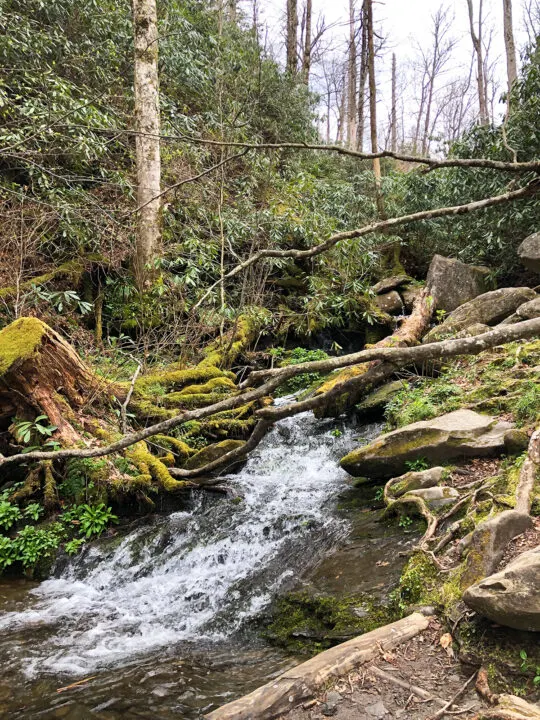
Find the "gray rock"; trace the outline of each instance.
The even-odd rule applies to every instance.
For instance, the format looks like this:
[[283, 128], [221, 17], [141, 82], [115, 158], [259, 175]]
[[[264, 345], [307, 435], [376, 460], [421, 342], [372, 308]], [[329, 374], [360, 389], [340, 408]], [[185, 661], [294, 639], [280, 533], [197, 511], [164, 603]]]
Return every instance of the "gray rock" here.
[[444, 257], [436, 254], [433, 258], [429, 268], [426, 282], [434, 302], [434, 308], [449, 312], [487, 291], [488, 283], [489, 267], [467, 265], [456, 259]]
[[388, 711], [387, 709], [381, 700], [379, 700], [373, 704], [364, 706], [365, 712], [368, 717], [377, 720], [382, 720], [388, 716]]
[[506, 454], [511, 455], [519, 455], [527, 449], [529, 444], [529, 437], [525, 431], [517, 429], [509, 429], [504, 436], [504, 442]]
[[380, 436], [371, 443], [352, 451], [341, 460], [341, 466], [351, 475], [387, 479], [403, 474], [406, 461], [424, 458], [433, 463], [464, 457], [494, 456], [504, 451], [504, 433], [513, 426], [507, 422], [499, 422], [493, 417], [462, 409], [433, 419], [414, 423]]
[[525, 303], [517, 308], [516, 313], [521, 320], [533, 319], [539, 317], [540, 317], [540, 296], [537, 296], [536, 298]]
[[492, 574], [501, 560], [508, 543], [533, 525], [533, 521], [529, 515], [515, 510], [507, 510], [479, 524], [475, 530], [459, 542], [460, 551], [468, 551], [465, 567], [460, 580], [462, 591], [477, 583], [484, 578]]
[[390, 494], [395, 498], [400, 497], [406, 493], [415, 490], [435, 487], [443, 478], [445, 471], [443, 467], [438, 466], [421, 471], [410, 471], [401, 476], [397, 477], [390, 489]]
[[397, 380], [385, 384], [371, 393], [360, 403], [356, 406], [356, 410], [364, 417], [369, 416], [382, 416], [388, 402], [400, 391], [408, 387], [408, 383], [402, 380]]
[[385, 278], [375, 284], [372, 288], [373, 292], [378, 295], [384, 294], [390, 291], [401, 287], [411, 282], [411, 278], [404, 274], [397, 275]]
[[374, 300], [375, 305], [383, 312], [390, 314], [397, 314], [403, 312], [404, 308], [402, 300], [399, 294], [394, 290], [390, 291], [390, 292], [376, 296]]
[[459, 492], [453, 488], [444, 486], [440, 487], [435, 487], [413, 490], [406, 494], [417, 496], [423, 499], [430, 509], [436, 509], [454, 504], [459, 497]]
[[511, 288], [503, 288], [485, 293], [462, 305], [448, 315], [443, 323], [429, 332], [424, 341], [431, 342], [446, 337], [452, 336], [476, 323], [480, 323], [491, 326], [499, 323], [516, 311], [519, 306], [537, 297], [535, 292], [530, 288], [525, 287]]
[[466, 603], [472, 608], [486, 617], [502, 625], [521, 630], [540, 632], [540, 545], [534, 549], [523, 553], [513, 560], [501, 571], [484, 579], [467, 589], [463, 597]]
[[483, 334], [493, 329], [489, 326], [481, 323], [475, 323], [470, 326], [459, 332], [455, 335], [456, 338], [460, 338], [473, 337]]
[[506, 318], [500, 323], [495, 327], [502, 327], [515, 324], [522, 321], [523, 319], [516, 312]]
[[419, 286], [411, 286], [403, 288], [400, 292], [405, 308], [408, 312], [412, 311], [415, 302], [417, 298], [421, 295], [423, 291], [423, 287]]
[[522, 264], [527, 268], [536, 272], [540, 272], [540, 233], [538, 232], [527, 237], [519, 246], [517, 252]]

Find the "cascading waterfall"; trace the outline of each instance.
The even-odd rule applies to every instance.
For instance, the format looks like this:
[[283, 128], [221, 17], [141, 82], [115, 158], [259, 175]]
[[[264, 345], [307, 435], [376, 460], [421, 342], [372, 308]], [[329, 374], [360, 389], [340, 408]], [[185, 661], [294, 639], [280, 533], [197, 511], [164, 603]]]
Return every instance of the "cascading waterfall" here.
[[[130, 662], [133, 658], [180, 643], [222, 640], [241, 628], [246, 620], [256, 615], [287, 580], [312, 563], [346, 530], [345, 523], [331, 512], [330, 502], [343, 487], [345, 475], [336, 462], [352, 445], [352, 430], [332, 434], [333, 422], [317, 421], [310, 412], [280, 421], [252, 454], [241, 472], [223, 479], [232, 490], [228, 498], [211, 501], [200, 493], [191, 512], [176, 512], [132, 532], [120, 541], [95, 543], [57, 576], [36, 587], [32, 604], [21, 611], [6, 613], [0, 620], [0, 632], [6, 641], [28, 628], [36, 628], [41, 641], [24, 649], [24, 672], [31, 677], [43, 673], [80, 674]], [[18, 662], [14, 642], [11, 648], [11, 662]]]

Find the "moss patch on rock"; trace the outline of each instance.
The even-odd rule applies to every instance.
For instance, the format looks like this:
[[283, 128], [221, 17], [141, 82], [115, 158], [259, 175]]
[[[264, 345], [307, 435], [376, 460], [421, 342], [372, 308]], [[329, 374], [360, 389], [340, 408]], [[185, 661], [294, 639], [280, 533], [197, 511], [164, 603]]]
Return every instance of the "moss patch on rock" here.
[[5, 375], [15, 363], [19, 363], [29, 359], [38, 351], [43, 338], [46, 334], [48, 329], [46, 324], [36, 318], [30, 317], [22, 317], [12, 323], [0, 331], [0, 376]]

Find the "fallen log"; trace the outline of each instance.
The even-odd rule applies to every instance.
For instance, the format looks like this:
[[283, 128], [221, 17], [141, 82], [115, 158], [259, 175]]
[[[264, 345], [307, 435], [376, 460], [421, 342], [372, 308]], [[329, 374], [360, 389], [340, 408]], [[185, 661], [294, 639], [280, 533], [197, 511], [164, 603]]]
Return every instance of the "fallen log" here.
[[274, 680], [264, 685], [253, 692], [218, 709], [205, 716], [209, 720], [268, 720], [286, 712], [315, 695], [327, 682], [347, 674], [361, 664], [372, 660], [383, 650], [391, 649], [413, 637], [428, 627], [429, 618], [419, 613], [414, 613], [408, 617], [355, 638], [323, 652], [298, 666], [287, 671]]

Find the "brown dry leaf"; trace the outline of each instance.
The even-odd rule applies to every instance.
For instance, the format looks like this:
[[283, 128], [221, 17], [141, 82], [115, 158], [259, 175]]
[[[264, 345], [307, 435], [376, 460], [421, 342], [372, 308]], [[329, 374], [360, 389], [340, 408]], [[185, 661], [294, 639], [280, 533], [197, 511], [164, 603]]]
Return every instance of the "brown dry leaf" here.
[[447, 649], [452, 644], [453, 640], [453, 639], [450, 633], [446, 633], [441, 636], [439, 643], [443, 649]]
[[397, 656], [392, 653], [388, 652], [383, 652], [382, 656], [385, 661], [389, 663], [394, 664], [396, 661], [396, 657]]
[[376, 564], [376, 566], [381, 567], [385, 567], [389, 565], [389, 562], [383, 561], [377, 561]]

